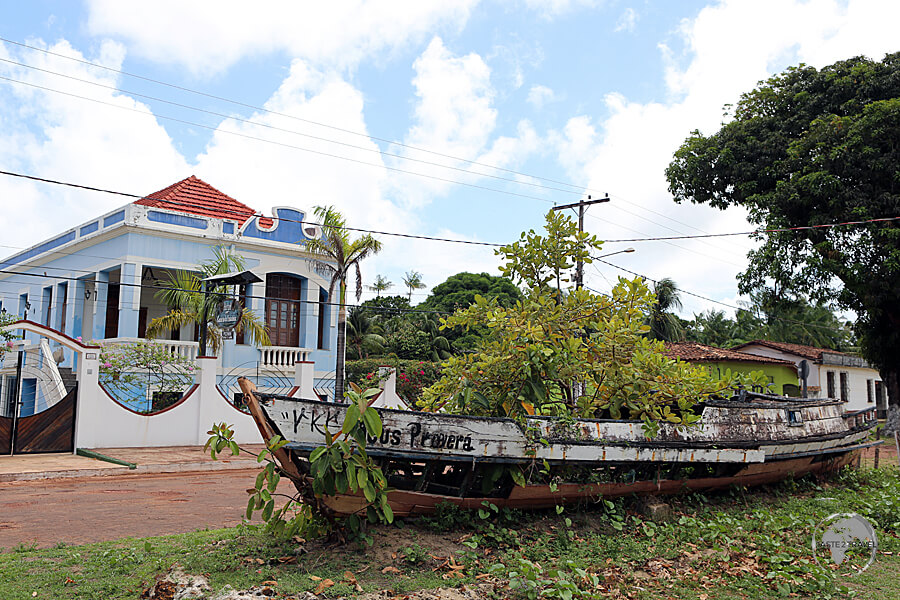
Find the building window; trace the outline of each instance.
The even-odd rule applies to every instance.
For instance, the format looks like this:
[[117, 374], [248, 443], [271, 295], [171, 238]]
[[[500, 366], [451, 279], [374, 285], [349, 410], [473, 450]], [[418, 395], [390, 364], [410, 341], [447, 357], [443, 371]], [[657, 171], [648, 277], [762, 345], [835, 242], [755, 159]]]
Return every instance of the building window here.
[[849, 375], [845, 372], [840, 372], [840, 398], [842, 402], [849, 402]]
[[832, 371], [828, 371], [826, 375], [827, 385], [827, 398], [836, 398], [835, 377], [835, 373]]
[[867, 403], [874, 403], [875, 398], [874, 395], [874, 381], [871, 379], [867, 379]]

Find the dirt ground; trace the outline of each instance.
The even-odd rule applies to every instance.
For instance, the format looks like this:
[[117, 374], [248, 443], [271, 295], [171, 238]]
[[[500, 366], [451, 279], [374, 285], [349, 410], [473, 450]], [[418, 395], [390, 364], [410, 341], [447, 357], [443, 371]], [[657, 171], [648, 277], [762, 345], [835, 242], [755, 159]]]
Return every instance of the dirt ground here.
[[[240, 523], [247, 503], [246, 489], [254, 486], [255, 470], [231, 470], [190, 473], [142, 474], [0, 483], [0, 548], [10, 548], [20, 544], [48, 547], [58, 543], [77, 544], [118, 539], [130, 536], [141, 537], [180, 533], [201, 529], [233, 526]], [[278, 490], [285, 493], [294, 493], [291, 484], [284, 479]]]

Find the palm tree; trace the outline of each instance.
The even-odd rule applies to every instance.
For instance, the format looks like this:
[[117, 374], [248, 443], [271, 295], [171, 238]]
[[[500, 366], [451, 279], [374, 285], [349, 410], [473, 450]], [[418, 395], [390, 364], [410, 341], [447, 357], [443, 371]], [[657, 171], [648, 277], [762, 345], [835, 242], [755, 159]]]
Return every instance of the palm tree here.
[[414, 290], [420, 289], [424, 289], [426, 286], [422, 280], [421, 274], [413, 270], [405, 274], [403, 278], [404, 285], [409, 288], [409, 300], [411, 304], [411, 297]]
[[440, 362], [451, 357], [451, 345], [440, 329], [438, 317], [434, 314], [427, 314], [421, 325], [422, 330], [427, 334], [431, 353], [430, 360], [433, 362]]
[[647, 335], [653, 339], [672, 342], [677, 342], [683, 340], [683, 328], [676, 315], [669, 311], [673, 309], [681, 309], [682, 305], [676, 283], [670, 278], [664, 278], [654, 284], [654, 294], [657, 300], [651, 307], [646, 323], [651, 328]]
[[346, 321], [347, 317], [346, 300], [347, 277], [355, 269], [356, 299], [360, 299], [362, 291], [361, 261], [381, 250], [383, 244], [368, 234], [351, 241], [346, 228], [346, 222], [343, 216], [331, 206], [316, 206], [314, 212], [322, 226], [322, 235], [317, 239], [306, 241], [306, 251], [318, 257], [316, 268], [324, 276], [330, 278], [329, 297], [331, 297], [335, 287], [339, 285], [339, 303], [335, 377], [335, 401], [343, 402], [344, 382], [344, 371], [346, 347]]
[[371, 291], [376, 291], [377, 297], [380, 297], [380, 292], [388, 290], [389, 288], [393, 286], [393, 283], [386, 278], [381, 275], [376, 275], [375, 281], [373, 285], [367, 286]]
[[[152, 338], [159, 338], [186, 325], [200, 324], [205, 314], [208, 328], [208, 339], [212, 353], [218, 353], [222, 343], [222, 332], [215, 323], [216, 308], [223, 295], [232, 296], [235, 286], [204, 295], [202, 291], [202, 279], [235, 271], [242, 271], [246, 268], [242, 257], [231, 255], [222, 245], [213, 248], [214, 258], [199, 264], [197, 272], [179, 270], [168, 274], [168, 282], [162, 282], [163, 289], [156, 293], [156, 297], [170, 307], [170, 312], [164, 316], [153, 319], [147, 327], [147, 337]], [[264, 321], [250, 309], [244, 307], [240, 319], [234, 329], [238, 334], [242, 331], [251, 344], [258, 346], [270, 345], [270, 341]]]
[[356, 350], [357, 357], [361, 359], [368, 358], [369, 353], [380, 354], [384, 353], [385, 338], [381, 335], [381, 330], [369, 317], [364, 309], [354, 308], [349, 311], [347, 322], [347, 344]]

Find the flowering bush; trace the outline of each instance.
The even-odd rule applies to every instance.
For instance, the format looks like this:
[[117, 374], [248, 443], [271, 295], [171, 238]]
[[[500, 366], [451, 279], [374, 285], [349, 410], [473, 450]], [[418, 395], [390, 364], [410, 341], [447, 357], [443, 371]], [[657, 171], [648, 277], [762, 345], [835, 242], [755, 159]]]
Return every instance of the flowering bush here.
[[346, 365], [347, 381], [353, 382], [363, 387], [369, 387], [379, 384], [383, 378], [379, 376], [379, 367], [391, 367], [397, 370], [397, 393], [408, 402], [412, 404], [418, 400], [423, 388], [430, 386], [440, 378], [441, 372], [441, 364], [428, 361], [408, 360], [393, 358], [377, 358], [357, 361], [348, 361]]
[[107, 391], [120, 402], [146, 412], [162, 409], [178, 400], [183, 392], [193, 384], [194, 364], [190, 361], [172, 353], [163, 345], [150, 342], [140, 342], [133, 344], [105, 346], [101, 349], [100, 357], [99, 380]]

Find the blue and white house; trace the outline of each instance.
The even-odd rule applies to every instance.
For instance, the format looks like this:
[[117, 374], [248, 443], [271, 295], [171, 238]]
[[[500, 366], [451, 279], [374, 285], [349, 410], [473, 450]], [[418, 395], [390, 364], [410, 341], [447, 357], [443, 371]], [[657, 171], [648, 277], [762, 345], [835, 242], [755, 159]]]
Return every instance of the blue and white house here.
[[[276, 207], [269, 218], [192, 176], [137, 201], [100, 216], [0, 261], [0, 309], [53, 329], [73, 339], [90, 340], [99, 345], [134, 343], [146, 337], [148, 323], [170, 310], [156, 296], [158, 283], [176, 270], [194, 270], [199, 263], [213, 257], [213, 248], [220, 245], [244, 259], [247, 268], [264, 281], [242, 287], [237, 298], [265, 319], [273, 345], [259, 348], [246, 344], [240, 335], [225, 341], [215, 363], [216, 379], [225, 396], [229, 396], [222, 382], [240, 375], [288, 377], [293, 381], [296, 364], [315, 364], [305, 371], [314, 378], [311, 388], [321, 398], [329, 397], [333, 388], [338, 309], [329, 302], [328, 281], [316, 272], [314, 258], [303, 250], [305, 242], [322, 234], [317, 226], [304, 223], [305, 211], [288, 207]], [[53, 356], [61, 372], [77, 367], [78, 354], [28, 332], [24, 344], [35, 351], [44, 345], [36, 364], [45, 365]], [[194, 325], [170, 332], [166, 339], [157, 341], [178, 355], [193, 361], [198, 355], [198, 333]], [[43, 386], [61, 386], [58, 380], [30, 381], [23, 377], [21, 416], [42, 411]], [[14, 378], [16, 353], [8, 352], [0, 373], [0, 415], [12, 396], [9, 388]]]

